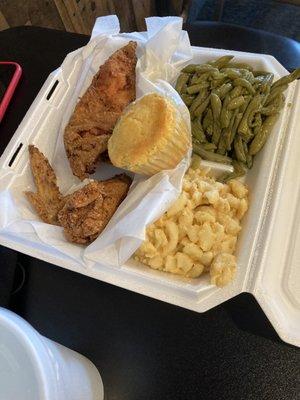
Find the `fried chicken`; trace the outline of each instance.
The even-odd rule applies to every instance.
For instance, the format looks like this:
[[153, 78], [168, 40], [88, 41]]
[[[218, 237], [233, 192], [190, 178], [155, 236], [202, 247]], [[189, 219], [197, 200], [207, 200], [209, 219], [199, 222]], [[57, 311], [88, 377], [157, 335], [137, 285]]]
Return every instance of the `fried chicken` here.
[[36, 193], [28, 191], [25, 194], [27, 198], [36, 211], [40, 218], [45, 222], [51, 224], [58, 224], [57, 218], [57, 214], [64, 204], [64, 200], [58, 188], [56, 176], [46, 157], [34, 146], [30, 144], [29, 149], [30, 164], [37, 191]]
[[65, 129], [64, 138], [64, 144], [73, 174], [82, 180], [95, 171], [96, 166], [100, 159], [101, 154], [107, 149], [107, 143], [117, 120], [126, 106], [135, 99], [135, 90], [136, 42], [130, 41], [127, 45], [112, 54], [106, 62], [100, 67], [98, 72], [94, 77], [91, 84], [76, 106], [69, 122]]
[[41, 219], [47, 223], [62, 226], [67, 240], [81, 244], [86, 244], [91, 242], [96, 239], [103, 230], [109, 221], [119, 205], [126, 196], [132, 181], [127, 175], [123, 174], [104, 181], [94, 181], [73, 193], [66, 196], [62, 196], [57, 185], [57, 181], [55, 173], [45, 156], [34, 146], [30, 144], [29, 149], [30, 165], [37, 189], [37, 193], [31, 192], [25, 192], [26, 197], [34, 208]]
[[76, 191], [68, 198], [64, 206], [57, 216], [60, 224], [64, 229], [64, 234], [69, 241], [81, 244], [89, 243], [96, 239], [103, 230], [115, 212], [119, 205], [126, 196], [132, 179], [125, 175], [120, 175], [105, 181], [95, 181], [90, 183], [83, 188]]

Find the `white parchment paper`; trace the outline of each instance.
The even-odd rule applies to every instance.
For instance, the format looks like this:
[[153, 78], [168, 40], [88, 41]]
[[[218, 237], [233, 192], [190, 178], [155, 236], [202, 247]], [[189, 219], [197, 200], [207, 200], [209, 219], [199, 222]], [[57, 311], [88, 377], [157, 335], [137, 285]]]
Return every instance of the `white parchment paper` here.
[[[137, 55], [138, 59], [136, 71], [137, 87], [137, 98], [147, 93], [158, 92], [170, 97], [176, 104], [189, 126], [190, 124], [189, 112], [177, 93], [172, 86], [180, 70], [193, 57], [187, 33], [182, 30], [182, 19], [178, 17], [154, 17], [146, 19], [147, 32], [119, 34], [119, 22], [116, 16], [97, 18], [90, 41], [87, 45], [69, 54], [61, 66], [62, 77], [71, 85], [72, 95], [60, 105], [61, 120], [54, 153], [52, 157], [44, 151], [57, 174], [60, 188], [63, 194], [69, 193], [83, 185], [72, 173], [63, 147], [63, 131], [80, 96], [84, 93], [98, 69], [113, 52], [127, 44], [130, 39], [138, 42]], [[189, 164], [190, 151], [175, 169], [161, 172], [151, 177], [136, 176], [128, 195], [118, 209], [101, 235], [90, 245], [86, 247], [69, 243], [64, 238], [62, 228], [49, 225], [40, 221], [24, 197], [22, 185], [11, 185], [9, 190], [2, 188], [0, 194], [0, 204], [6, 212], [0, 218], [0, 230], [23, 238], [37, 236], [40, 242], [51, 246], [51, 250], [72, 258], [87, 268], [97, 262], [113, 265], [122, 265], [139, 246], [144, 238], [146, 225], [158, 218], [174, 201], [181, 191], [182, 179]], [[94, 178], [108, 178], [116, 173], [117, 169], [101, 164]], [[33, 185], [26, 189], [35, 190]]]

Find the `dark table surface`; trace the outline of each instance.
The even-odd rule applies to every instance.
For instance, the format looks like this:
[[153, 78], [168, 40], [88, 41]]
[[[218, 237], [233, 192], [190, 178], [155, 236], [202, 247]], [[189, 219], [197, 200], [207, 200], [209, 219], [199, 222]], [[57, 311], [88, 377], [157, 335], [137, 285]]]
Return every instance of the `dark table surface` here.
[[[299, 388], [300, 353], [297, 349], [282, 342], [251, 295], [243, 294], [203, 314], [199, 314], [118, 288], [0, 247], [0, 304], [8, 307], [22, 316], [44, 335], [85, 355], [98, 367], [103, 379], [106, 399], [111, 400], [185, 400], [189, 399], [226, 400], [299, 400]], [[37, 28], [26, 27], [7, 30], [0, 33], [0, 58], [19, 62], [23, 68], [23, 77], [12, 103], [0, 127], [1, 139], [0, 148], [2, 152], [49, 73], [60, 65], [67, 53], [85, 44], [89, 39], [85, 36]], [[8, 294], [7, 288], [16, 289], [22, 280], [22, 269], [25, 274], [25, 283], [16, 293]], [[199, 39], [192, 44], [206, 45]]]

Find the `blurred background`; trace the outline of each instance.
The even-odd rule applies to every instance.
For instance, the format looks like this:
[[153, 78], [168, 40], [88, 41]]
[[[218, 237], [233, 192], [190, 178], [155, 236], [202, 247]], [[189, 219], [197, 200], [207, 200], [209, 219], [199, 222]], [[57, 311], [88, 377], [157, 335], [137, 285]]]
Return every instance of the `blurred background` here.
[[268, 31], [292, 38], [300, 41], [300, 0], [164, 0], [160, 1], [156, 0], [0, 0], [0, 30], [23, 25], [32, 25], [85, 34], [90, 34], [96, 17], [111, 14], [117, 14], [120, 20], [122, 31], [145, 30], [144, 17], [156, 15], [162, 16], [169, 15], [176, 15], [181, 16], [189, 23], [196, 21], [218, 21]]

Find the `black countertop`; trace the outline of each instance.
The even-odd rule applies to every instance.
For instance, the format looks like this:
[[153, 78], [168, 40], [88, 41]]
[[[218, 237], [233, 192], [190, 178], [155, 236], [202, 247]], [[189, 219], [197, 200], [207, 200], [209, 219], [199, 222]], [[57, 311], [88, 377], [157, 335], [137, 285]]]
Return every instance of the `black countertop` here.
[[[243, 294], [203, 314], [199, 314], [140, 295], [63, 269], [47, 263], [1, 248], [0, 297], [1, 304], [5, 305], [22, 316], [44, 335], [85, 355], [98, 367], [103, 379], [106, 400], [185, 400], [190, 399], [229, 400], [300, 400], [300, 354], [299, 350], [282, 342], [251, 295]], [[26, 27], [0, 32], [0, 46], [2, 59], [19, 62], [23, 68], [24, 74], [12, 103], [0, 127], [1, 139], [0, 147], [2, 152], [49, 73], [59, 66], [67, 53], [85, 44], [89, 38], [85, 36], [38, 28]], [[19, 291], [8, 298], [3, 295], [4, 288], [11, 285], [15, 263], [21, 264], [25, 272], [25, 283]], [[16, 268], [14, 288], [22, 278], [21, 269]]]

